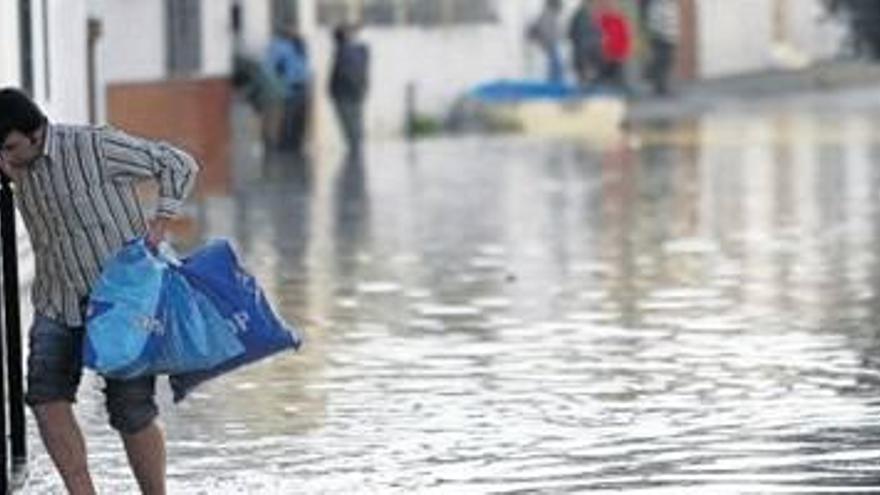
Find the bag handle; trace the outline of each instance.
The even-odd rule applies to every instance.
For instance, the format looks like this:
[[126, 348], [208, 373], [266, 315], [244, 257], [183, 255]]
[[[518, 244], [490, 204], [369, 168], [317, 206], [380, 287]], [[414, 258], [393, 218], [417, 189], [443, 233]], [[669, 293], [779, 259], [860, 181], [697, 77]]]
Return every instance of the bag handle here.
[[167, 241], [161, 241], [155, 250], [149, 247], [146, 241], [146, 237], [143, 236], [136, 239], [134, 242], [140, 245], [142, 249], [155, 259], [170, 266], [178, 267], [182, 264], [177, 253], [176, 252]]

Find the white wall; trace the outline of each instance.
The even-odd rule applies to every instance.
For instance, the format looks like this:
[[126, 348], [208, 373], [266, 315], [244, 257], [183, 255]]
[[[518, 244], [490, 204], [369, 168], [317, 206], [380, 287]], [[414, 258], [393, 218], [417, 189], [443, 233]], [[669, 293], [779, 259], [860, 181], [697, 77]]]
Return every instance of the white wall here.
[[789, 22], [787, 26], [787, 34], [793, 45], [801, 48], [815, 60], [829, 59], [839, 52], [841, 44], [847, 33], [847, 28], [845, 24], [827, 18], [825, 10], [821, 3], [815, 0], [806, 1], [802, 0], [788, 0], [788, 8]]
[[18, 2], [15, 0], [0, 0], [0, 35], [0, 87], [15, 85], [20, 84], [20, 71], [19, 46], [18, 39], [19, 35], [18, 24]]
[[[167, 75], [166, 64], [166, 32], [164, 23], [165, 13], [163, 0], [104, 0], [103, 7], [104, 35], [99, 53], [104, 67], [104, 75], [108, 83], [153, 81], [165, 79]], [[231, 68], [232, 34], [230, 12], [232, 0], [202, 0], [202, 69], [196, 77], [212, 77], [229, 75]], [[264, 0], [245, 0], [246, 5], [251, 2], [260, 3]]]
[[[361, 35], [372, 51], [371, 84], [367, 108], [367, 125], [371, 137], [385, 137], [398, 135], [404, 130], [407, 87], [411, 84], [416, 88], [416, 105], [419, 112], [443, 117], [454, 101], [474, 85], [494, 79], [509, 78], [543, 77], [543, 60], [536, 50], [526, 43], [523, 35], [527, 22], [540, 11], [543, 0], [505, 0], [497, 2], [499, 23], [438, 28], [405, 27], [368, 27]], [[325, 143], [337, 144], [340, 139], [334, 116], [327, 106], [327, 79], [332, 57], [331, 31], [325, 28], [316, 31], [309, 41], [318, 78], [319, 116], [319, 133]]]
[[[820, 0], [700, 0], [696, 2], [697, 14], [698, 39], [697, 43], [700, 77], [708, 78], [773, 68], [790, 68], [829, 58], [837, 50], [843, 31], [839, 25], [821, 21], [822, 7]], [[774, 10], [778, 2], [785, 11], [784, 44], [774, 43]]]
[[207, 77], [226, 76], [231, 73], [233, 40], [231, 15], [232, 0], [202, 0], [202, 75]]
[[104, 2], [103, 15], [104, 35], [101, 40], [98, 51], [104, 70], [104, 76], [107, 83], [157, 80], [165, 77], [165, 38], [163, 1], [159, 0], [111, 0]]
[[271, 37], [271, 32], [272, 25], [270, 0], [240, 0], [243, 14], [242, 41], [243, 45], [242, 48], [243, 52], [253, 56], [262, 57]]
[[438, 30], [412, 29], [376, 30], [365, 33], [365, 39], [371, 47], [372, 63], [371, 84], [368, 116], [375, 133], [384, 134], [400, 129], [405, 110], [406, 87], [411, 83], [415, 88], [419, 111], [435, 114], [443, 112], [466, 89], [478, 83], [497, 78], [523, 77], [522, 51], [519, 44], [501, 27], [462, 27]]
[[[39, 15], [35, 15], [35, 54], [38, 62], [34, 68], [37, 75], [35, 93], [51, 119], [68, 122], [84, 123], [88, 122], [87, 73], [87, 9], [86, 0], [51, 0], [47, 3], [48, 11], [48, 52], [43, 49], [42, 25]], [[46, 76], [41, 59], [48, 53], [49, 84], [47, 89], [45, 85]], [[40, 2], [34, 2], [35, 7]]]
[[[770, 61], [768, 48], [772, 39], [772, 2], [767, 0], [701, 0], [696, 2], [697, 12], [698, 39], [697, 43], [700, 77], [712, 77], [742, 72], [767, 66]], [[736, 18], [739, 22], [729, 22]]]
[[[34, 98], [52, 120], [70, 122], [86, 122], [88, 117], [86, 50], [86, 0], [51, 0], [46, 3], [47, 11], [43, 13], [42, 2], [33, 2], [32, 20], [34, 71]], [[20, 48], [17, 0], [0, 0], [0, 56], [0, 86], [21, 86], [20, 61]]]

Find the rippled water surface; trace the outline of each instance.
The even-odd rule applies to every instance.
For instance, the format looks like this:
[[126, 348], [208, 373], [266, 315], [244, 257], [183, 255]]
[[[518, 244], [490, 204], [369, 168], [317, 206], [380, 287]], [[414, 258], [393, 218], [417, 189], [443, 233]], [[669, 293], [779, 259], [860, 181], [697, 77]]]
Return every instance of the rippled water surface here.
[[[321, 158], [306, 172], [289, 163], [240, 163], [227, 190], [201, 199], [193, 212], [199, 237], [230, 236], [283, 315], [303, 328], [308, 342], [301, 353], [285, 355], [209, 384], [182, 405], [172, 406], [163, 387], [163, 419], [168, 431], [170, 493], [382, 493], [689, 493], [880, 493], [880, 263], [880, 172], [875, 118], [863, 115], [784, 114], [707, 117], [701, 121], [650, 126], [602, 149], [573, 142], [509, 138], [375, 145], [362, 161]], [[96, 378], [85, 379], [78, 408], [90, 446], [91, 463], [104, 493], [135, 492], [119, 443], [106, 425]], [[31, 481], [25, 493], [57, 493], [60, 484], [32, 429]]]

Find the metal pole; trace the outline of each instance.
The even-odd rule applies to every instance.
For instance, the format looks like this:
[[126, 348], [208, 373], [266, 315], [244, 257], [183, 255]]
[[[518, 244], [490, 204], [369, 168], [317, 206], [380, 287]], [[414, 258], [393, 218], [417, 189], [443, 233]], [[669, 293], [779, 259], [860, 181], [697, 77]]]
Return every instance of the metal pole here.
[[[9, 446], [7, 440], [7, 412], [6, 408], [7, 398], [5, 380], [0, 379], [0, 441], [0, 461], [2, 461], [2, 469], [0, 469], [0, 495], [4, 495], [10, 492], [9, 485], [10, 468], [9, 457]], [[3, 338], [0, 338], [0, 370], [6, 377], [6, 359], [5, 340], [6, 329], [3, 327]]]
[[14, 469], [26, 463], [26, 433], [23, 385], [23, 369], [18, 267], [17, 239], [12, 186], [8, 178], [4, 176], [0, 181], [0, 237], [2, 244], [2, 263], [4, 303], [4, 316], [6, 344], [9, 409], [9, 420], [11, 455]]

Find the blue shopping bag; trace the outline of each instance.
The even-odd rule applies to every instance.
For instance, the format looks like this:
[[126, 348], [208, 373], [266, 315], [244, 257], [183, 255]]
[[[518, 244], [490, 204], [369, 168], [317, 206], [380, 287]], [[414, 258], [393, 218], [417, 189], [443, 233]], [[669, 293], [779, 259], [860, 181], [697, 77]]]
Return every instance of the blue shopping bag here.
[[243, 354], [228, 360], [209, 370], [172, 375], [170, 380], [175, 402], [182, 400], [194, 387], [207, 380], [288, 349], [298, 350], [302, 341], [296, 329], [289, 326], [275, 313], [255, 279], [241, 265], [229, 241], [217, 239], [208, 243], [182, 260], [179, 270], [193, 287], [207, 297], [226, 320], [232, 323], [245, 350]]
[[170, 254], [155, 255], [148, 248], [142, 238], [124, 246], [105, 266], [90, 295], [86, 319], [86, 331], [83, 352], [84, 364], [105, 377], [127, 379], [148, 375], [178, 373], [211, 368], [245, 352], [244, 346], [236, 335], [236, 330], [220, 313], [210, 300], [192, 287], [180, 271], [179, 264]]

